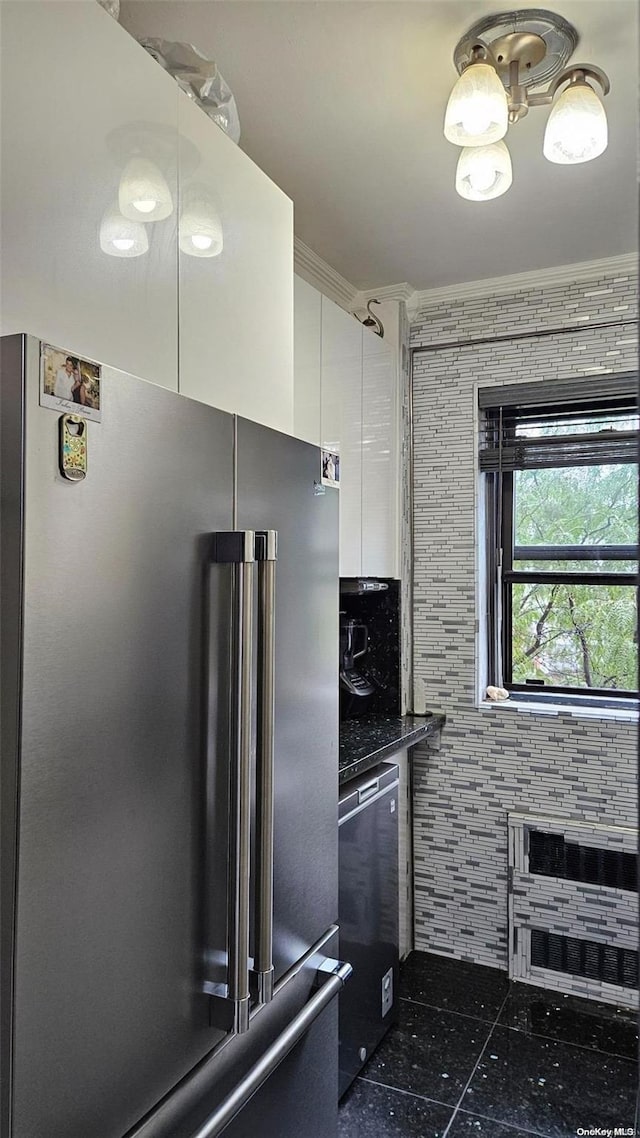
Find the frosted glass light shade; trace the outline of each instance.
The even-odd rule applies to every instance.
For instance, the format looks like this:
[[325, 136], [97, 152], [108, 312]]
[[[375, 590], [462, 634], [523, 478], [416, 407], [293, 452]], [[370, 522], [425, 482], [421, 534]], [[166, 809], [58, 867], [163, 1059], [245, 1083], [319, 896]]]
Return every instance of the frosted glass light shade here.
[[120, 211], [123, 216], [138, 222], [148, 223], [162, 220], [170, 216], [173, 210], [173, 201], [169, 187], [161, 171], [153, 162], [140, 156], [135, 156], [129, 160], [120, 179], [118, 199]]
[[185, 254], [196, 257], [214, 257], [219, 255], [223, 248], [223, 227], [210, 190], [206, 186], [192, 185], [186, 189], [179, 222], [179, 248]]
[[505, 89], [494, 68], [485, 62], [476, 62], [467, 67], [457, 81], [450, 95], [445, 115], [444, 134], [448, 141], [460, 146], [483, 146], [499, 141], [506, 134], [508, 127], [508, 103]]
[[608, 136], [606, 113], [597, 93], [586, 83], [572, 83], [565, 89], [552, 109], [546, 127], [543, 146], [543, 154], [549, 161], [560, 164], [576, 164], [591, 160], [603, 153], [607, 146]]
[[99, 233], [100, 247], [107, 255], [119, 257], [136, 257], [145, 254], [149, 248], [147, 232], [143, 224], [122, 216], [116, 204], [106, 211], [102, 219]]
[[457, 164], [455, 188], [462, 197], [474, 201], [481, 201], [495, 198], [506, 192], [512, 184], [512, 167], [510, 155], [505, 143], [500, 141], [489, 146], [464, 148]]

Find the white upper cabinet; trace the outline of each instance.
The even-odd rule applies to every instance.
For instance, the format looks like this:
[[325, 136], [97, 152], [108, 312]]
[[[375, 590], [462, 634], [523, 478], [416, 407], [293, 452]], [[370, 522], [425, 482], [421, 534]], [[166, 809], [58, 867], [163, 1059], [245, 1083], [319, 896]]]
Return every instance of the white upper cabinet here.
[[295, 276], [295, 333], [294, 434], [340, 454], [340, 576], [398, 576], [399, 554], [400, 432], [396, 345], [377, 336], [303, 280]]
[[362, 428], [363, 434], [362, 465], [362, 554], [363, 574], [369, 576], [393, 577], [398, 573], [399, 419], [396, 373], [396, 354], [391, 344], [365, 329], [363, 339]]
[[294, 275], [294, 436], [317, 445], [321, 444], [321, 310], [322, 298], [320, 293], [299, 276]]
[[362, 573], [362, 536], [361, 513], [362, 478], [362, 326], [349, 314], [323, 297], [322, 306], [321, 430], [322, 447], [339, 454], [340, 472], [340, 576], [356, 576]]
[[293, 430], [293, 207], [289, 198], [182, 92], [178, 105], [180, 214], [179, 229], [179, 350], [180, 392], [290, 434]]
[[[67, 350], [109, 364], [175, 390], [177, 386], [178, 320], [176, 237], [177, 171], [176, 163], [178, 87], [94, 0], [3, 0], [0, 4], [2, 131], [2, 333], [29, 332]], [[159, 173], [172, 202], [167, 219], [147, 224], [118, 220], [119, 187], [128, 162], [136, 154], [145, 154]], [[139, 256], [125, 255], [146, 246]]]
[[0, 0], [2, 43], [2, 334], [26, 331], [66, 349], [289, 433], [293, 431], [293, 204], [178, 86], [132, 37], [93, 0]]

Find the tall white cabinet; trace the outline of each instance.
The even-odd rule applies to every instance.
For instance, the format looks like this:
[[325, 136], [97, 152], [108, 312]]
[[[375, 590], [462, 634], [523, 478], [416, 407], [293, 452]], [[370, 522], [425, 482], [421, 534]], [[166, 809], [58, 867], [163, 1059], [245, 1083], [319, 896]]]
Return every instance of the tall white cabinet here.
[[[178, 111], [179, 177], [181, 213], [178, 248], [179, 270], [179, 380], [182, 393], [290, 434], [293, 430], [293, 216], [292, 203], [268, 178], [191, 100], [179, 92]], [[218, 230], [222, 250], [214, 258], [193, 255], [189, 245], [188, 221], [194, 199], [200, 209], [210, 210]]]
[[372, 576], [397, 576], [399, 506], [399, 422], [398, 391], [396, 377], [396, 353], [389, 343], [363, 328], [362, 382], [362, 572]]
[[339, 453], [340, 469], [340, 576], [356, 576], [362, 572], [362, 326], [350, 315], [323, 297], [321, 307], [321, 447]]
[[[287, 432], [293, 430], [293, 204], [179, 88], [177, 84], [95, 0], [2, 0], [0, 4], [2, 183], [1, 333], [28, 332], [66, 349]], [[136, 257], [105, 243], [105, 219], [118, 203], [119, 187], [129, 160], [139, 154], [153, 163], [163, 178], [172, 201], [169, 216], [137, 227], [148, 247]], [[222, 243], [215, 256], [204, 255], [184, 240], [193, 201], [219, 229]]]
[[294, 357], [294, 434], [340, 454], [340, 573], [342, 577], [365, 576], [397, 577], [399, 558], [399, 408], [396, 347], [362, 326], [357, 320], [297, 276], [294, 291], [295, 352]]
[[319, 292], [298, 275], [294, 276], [294, 435], [306, 441], [319, 446], [321, 441], [321, 347], [322, 325], [321, 297]]

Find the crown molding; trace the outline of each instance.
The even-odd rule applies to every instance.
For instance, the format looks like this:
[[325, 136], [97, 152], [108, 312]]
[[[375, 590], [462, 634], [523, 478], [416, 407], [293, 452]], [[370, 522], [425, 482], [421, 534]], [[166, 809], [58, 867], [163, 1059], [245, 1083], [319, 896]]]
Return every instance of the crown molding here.
[[547, 288], [596, 279], [603, 276], [638, 276], [638, 254], [634, 253], [496, 277], [464, 282], [426, 290], [417, 290], [408, 282], [361, 290], [357, 289], [303, 242], [298, 238], [294, 240], [294, 270], [305, 280], [346, 310], [365, 309], [367, 301], [374, 298], [382, 302], [397, 301], [406, 303], [408, 317], [411, 322], [421, 309], [436, 304], [509, 294], [533, 288]]
[[353, 309], [355, 301], [359, 294], [356, 288], [302, 241], [297, 236], [294, 240], [294, 271], [311, 285], [340, 306], [349, 311]]
[[629, 275], [638, 275], [638, 253], [631, 253], [612, 257], [531, 271], [500, 277], [482, 279], [426, 290], [415, 290], [406, 302], [411, 320], [421, 308], [447, 301], [456, 301], [508, 294], [532, 288], [543, 288], [571, 284], [581, 281], [592, 280], [602, 276]]
[[389, 301], [395, 301], [409, 303], [416, 292], [413, 286], [407, 282], [397, 284], [358, 291], [356, 298], [358, 305], [365, 307], [368, 300], [372, 299], [376, 299], [383, 303]]

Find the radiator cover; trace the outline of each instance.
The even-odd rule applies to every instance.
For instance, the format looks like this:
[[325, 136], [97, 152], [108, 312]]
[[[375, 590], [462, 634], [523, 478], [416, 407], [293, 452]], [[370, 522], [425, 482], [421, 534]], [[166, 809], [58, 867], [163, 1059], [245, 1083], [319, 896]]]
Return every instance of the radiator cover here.
[[635, 861], [637, 830], [548, 817], [514, 814], [508, 816], [509, 852], [509, 969], [511, 978], [564, 992], [635, 1008], [638, 1004], [637, 903], [637, 873]]

